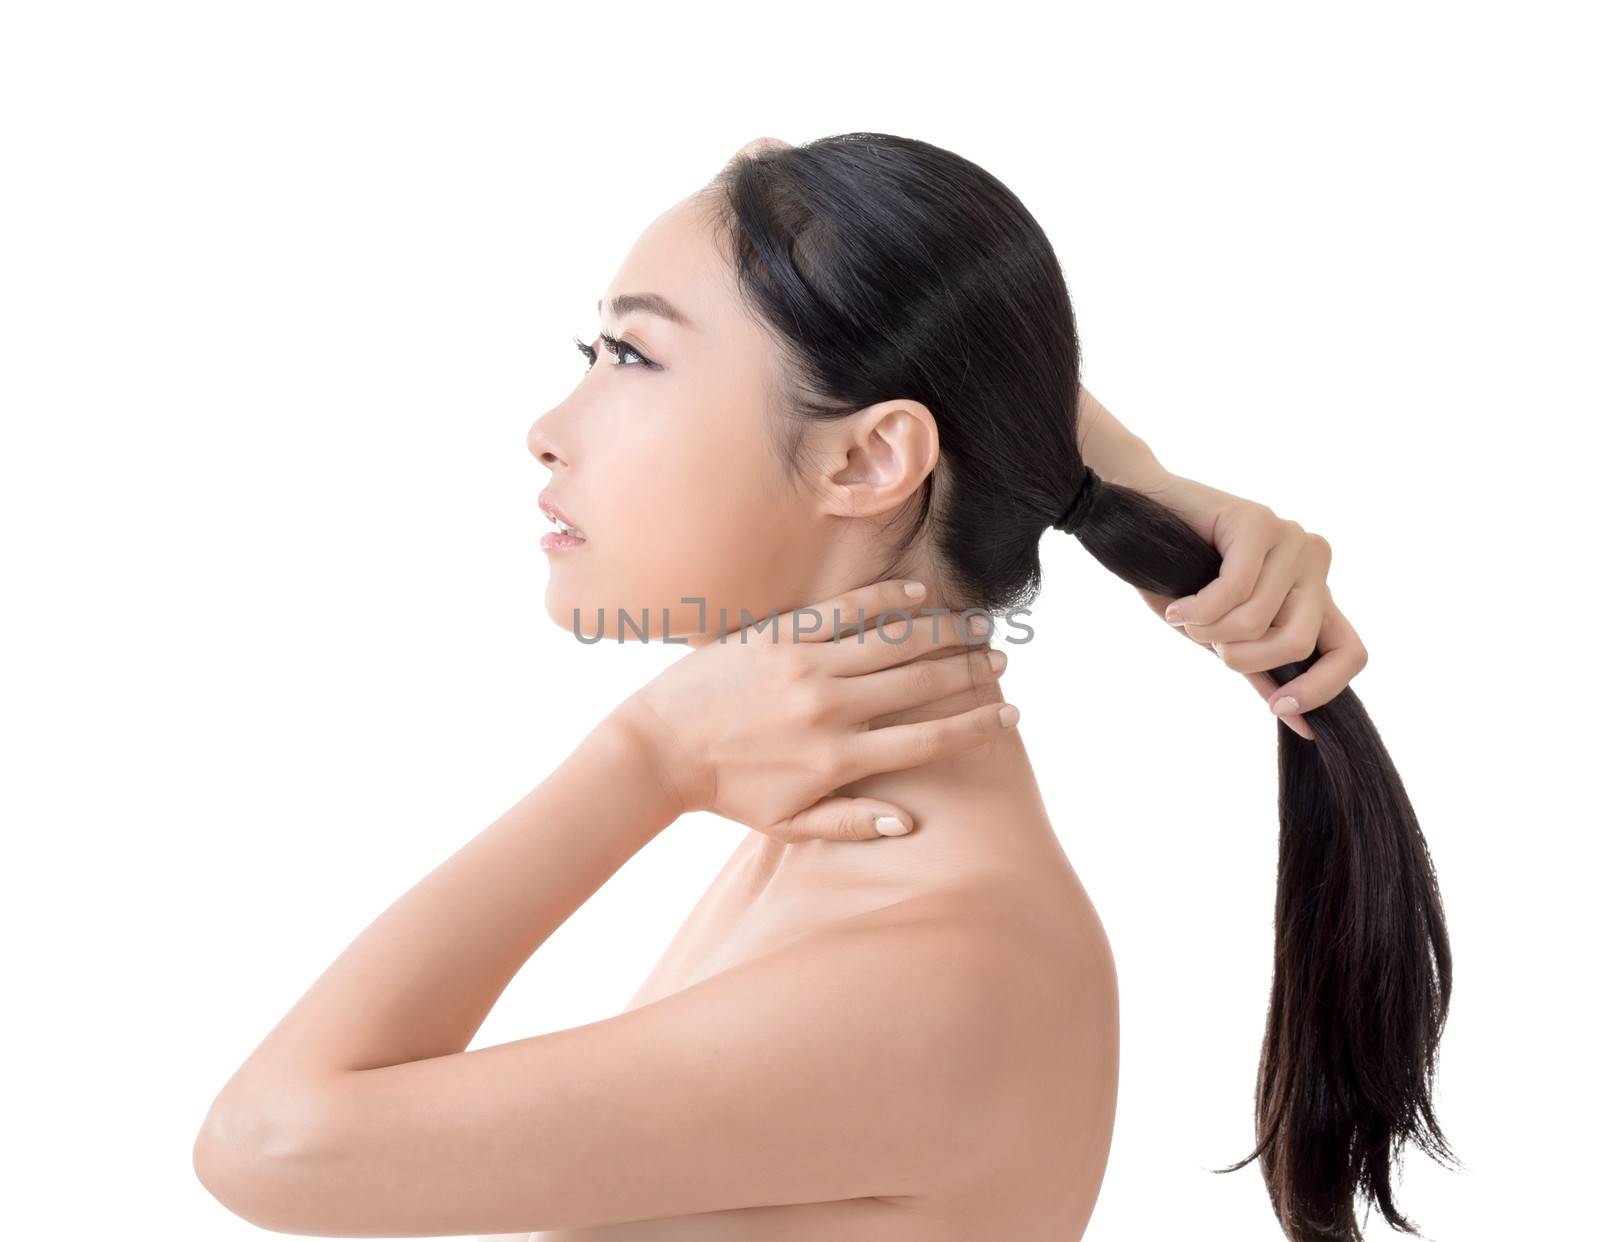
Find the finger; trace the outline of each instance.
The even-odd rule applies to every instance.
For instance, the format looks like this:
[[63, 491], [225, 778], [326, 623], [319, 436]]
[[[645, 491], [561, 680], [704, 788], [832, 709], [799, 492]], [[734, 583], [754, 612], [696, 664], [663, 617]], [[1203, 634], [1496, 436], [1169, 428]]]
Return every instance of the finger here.
[[990, 702], [964, 712], [929, 720], [868, 730], [858, 734], [850, 748], [843, 785], [873, 773], [901, 770], [941, 760], [995, 740], [1009, 732], [1015, 725], [1020, 713], [1014, 704]]
[[912, 817], [900, 808], [874, 799], [829, 796], [798, 813], [763, 830], [768, 835], [780, 840], [793, 842], [814, 840], [857, 841], [880, 837], [905, 835], [915, 826]]
[[1191, 638], [1206, 643], [1256, 640], [1265, 635], [1299, 577], [1299, 547], [1293, 539], [1280, 539], [1269, 548], [1246, 599], [1210, 623], [1190, 622], [1183, 627]]
[[890, 613], [890, 620], [900, 619], [900, 614], [914, 617], [926, 592], [925, 584], [915, 580], [889, 579], [856, 588], [821, 602], [795, 609], [780, 615], [778, 629], [783, 641], [790, 641], [792, 636], [803, 642], [830, 642], [837, 636], [849, 636], [871, 625], [875, 619]]
[[968, 649], [988, 646], [988, 633], [992, 632], [992, 622], [985, 613], [977, 612], [965, 618], [959, 612], [939, 611], [907, 621], [899, 616], [890, 616], [877, 625], [839, 640], [821, 657], [827, 671], [842, 677], [857, 676], [904, 663], [943, 649]]
[[1159, 616], [1164, 617], [1167, 609], [1181, 597], [1164, 594], [1136, 586], [1135, 590], [1149, 608]]
[[1278, 519], [1267, 510], [1263, 510], [1264, 516], [1251, 516], [1232, 534], [1225, 549], [1221, 549], [1223, 558], [1218, 577], [1192, 596], [1178, 598], [1166, 609], [1166, 617], [1171, 624], [1211, 624], [1248, 599], [1251, 594], [1275, 536]]
[[[1262, 697], [1270, 702], [1279, 685], [1266, 672], [1246, 673], [1246, 678]], [[1315, 741], [1314, 730], [1302, 714], [1288, 712], [1278, 717], [1282, 722], [1308, 741]]]
[[838, 687], [846, 696], [852, 720], [867, 720], [942, 699], [965, 690], [972, 690], [996, 681], [1007, 664], [1007, 653], [985, 646], [940, 657], [920, 660], [842, 680]]
[[1324, 584], [1317, 584], [1311, 589], [1297, 587], [1290, 590], [1275, 621], [1264, 637], [1247, 640], [1214, 642], [1212, 646], [1226, 666], [1240, 673], [1260, 672], [1306, 659], [1314, 653], [1327, 595]]
[[1330, 598], [1325, 609], [1317, 644], [1320, 654], [1310, 668], [1277, 688], [1269, 702], [1276, 715], [1285, 700], [1293, 700], [1282, 711], [1305, 713], [1324, 705], [1338, 695], [1367, 664], [1367, 651], [1354, 629]]

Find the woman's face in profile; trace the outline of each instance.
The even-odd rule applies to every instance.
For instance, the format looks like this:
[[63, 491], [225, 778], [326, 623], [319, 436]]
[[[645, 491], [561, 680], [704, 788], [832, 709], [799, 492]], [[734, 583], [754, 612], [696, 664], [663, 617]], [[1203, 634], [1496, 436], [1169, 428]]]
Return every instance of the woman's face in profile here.
[[[545, 608], [561, 627], [616, 639], [619, 608], [655, 642], [663, 639], [663, 609], [671, 608], [671, 637], [679, 639], [702, 630], [701, 609], [686, 597], [705, 597], [704, 629], [717, 633], [719, 607], [728, 609], [728, 629], [738, 628], [741, 607], [758, 617], [805, 603], [794, 594], [816, 579], [826, 544], [826, 513], [787, 477], [776, 451], [772, 421], [779, 352], [740, 301], [731, 264], [719, 246], [702, 202], [691, 196], [657, 218], [638, 239], [603, 295], [599, 330], [620, 342], [617, 354], [596, 336], [588, 341], [598, 355], [571, 394], [533, 424], [527, 446], [552, 475], [541, 497], [584, 535], [581, 544], [545, 550], [550, 566]], [[665, 308], [635, 301], [644, 294], [665, 300]]]

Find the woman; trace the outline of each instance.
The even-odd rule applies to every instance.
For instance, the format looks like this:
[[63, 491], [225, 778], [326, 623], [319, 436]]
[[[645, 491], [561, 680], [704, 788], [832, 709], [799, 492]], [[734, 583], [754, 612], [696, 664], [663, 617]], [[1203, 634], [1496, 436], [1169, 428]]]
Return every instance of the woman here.
[[[616, 709], [545, 782], [403, 896], [348, 947], [223, 1087], [195, 1143], [196, 1172], [227, 1206], [266, 1228], [319, 1235], [508, 1235], [568, 1239], [1074, 1239], [1084, 1232], [1106, 1163], [1116, 1097], [1116, 972], [1099, 920], [1050, 826], [1011, 707], [1000, 696], [1002, 625], [1038, 590], [1040, 537], [1057, 524], [1158, 608], [1187, 607], [1187, 633], [1250, 677], [1277, 710], [1285, 789], [1276, 974], [1258, 1098], [1263, 1172], [1288, 1235], [1354, 1237], [1358, 1199], [1403, 1223], [1389, 1196], [1389, 1157], [1406, 1138], [1445, 1154], [1428, 1101], [1432, 1059], [1449, 994], [1449, 953], [1425, 849], [1380, 742], [1346, 684], [1365, 656], [1326, 593], [1327, 543], [1253, 505], [1172, 476], [1079, 387], [1076, 326], [1058, 265], [1037, 223], [997, 180], [948, 151], [904, 138], [856, 133], [795, 147], [760, 140], [645, 231], [611, 283], [586, 378], [529, 432], [529, 449], [551, 470], [548, 611], [580, 638], [634, 636], [694, 648]], [[697, 808], [751, 827], [625, 1012], [596, 1023], [465, 1052], [496, 997], [547, 936], [659, 830]]]

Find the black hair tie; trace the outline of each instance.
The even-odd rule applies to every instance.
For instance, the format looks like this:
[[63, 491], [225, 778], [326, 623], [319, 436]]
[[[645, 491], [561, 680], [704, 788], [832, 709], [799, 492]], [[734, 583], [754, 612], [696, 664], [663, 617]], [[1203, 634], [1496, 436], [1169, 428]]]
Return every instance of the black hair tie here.
[[1089, 515], [1102, 489], [1102, 482], [1093, 470], [1086, 467], [1083, 481], [1070, 503], [1052, 526], [1069, 534], [1081, 527]]

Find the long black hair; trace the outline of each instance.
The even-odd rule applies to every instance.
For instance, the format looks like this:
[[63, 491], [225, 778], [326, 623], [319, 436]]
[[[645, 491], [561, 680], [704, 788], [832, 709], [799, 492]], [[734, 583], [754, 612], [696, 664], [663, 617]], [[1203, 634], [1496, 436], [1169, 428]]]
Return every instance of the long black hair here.
[[[921, 401], [938, 420], [940, 459], [908, 513], [896, 560], [926, 531], [959, 606], [1001, 611], [1031, 603], [1041, 584], [1039, 541], [1088, 477], [1076, 439], [1080, 348], [1075, 318], [1056, 253], [1036, 220], [999, 180], [972, 162], [929, 143], [885, 134], [857, 132], [739, 153], [704, 188], [746, 302], [779, 346], [785, 380], [777, 444], [791, 467], [802, 453], [807, 426], [895, 396]], [[1358, 1205], [1376, 1203], [1390, 1226], [1416, 1233], [1393, 1201], [1390, 1172], [1408, 1142], [1446, 1163], [1454, 1162], [1431, 1104], [1437, 1052], [1451, 994], [1451, 955], [1432, 862], [1404, 786], [1360, 699], [1347, 687], [1324, 706], [1306, 712], [1314, 743], [1279, 721], [1279, 851], [1273, 978], [1255, 1097], [1257, 1147], [1229, 1170], [1259, 1160], [1277, 1218], [1293, 1240], [1361, 1238]], [[1102, 481], [1076, 537], [1098, 563], [1137, 588], [1172, 596], [1192, 595], [1218, 576], [1221, 557], [1182, 518], [1141, 492]], [[1270, 670], [1279, 685], [1302, 673], [1320, 653]]]

